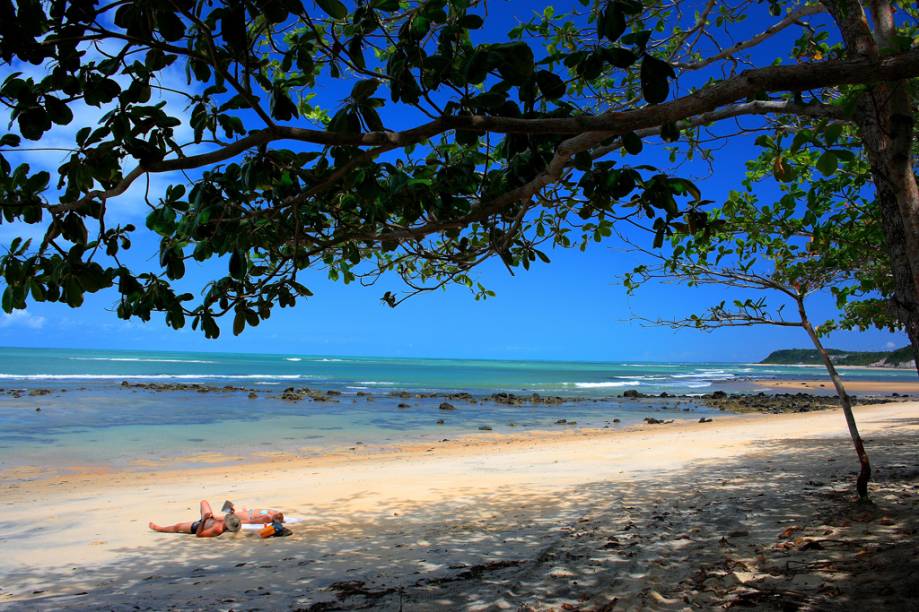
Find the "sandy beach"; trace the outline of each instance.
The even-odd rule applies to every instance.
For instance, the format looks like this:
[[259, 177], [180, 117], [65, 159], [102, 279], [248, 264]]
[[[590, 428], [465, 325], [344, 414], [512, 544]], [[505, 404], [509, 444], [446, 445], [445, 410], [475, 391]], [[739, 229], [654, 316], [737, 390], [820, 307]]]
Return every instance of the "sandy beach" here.
[[[848, 393], [885, 394], [895, 393], [906, 394], [919, 393], [919, 382], [889, 381], [875, 381], [843, 380]], [[833, 383], [827, 379], [815, 379], [813, 380], [762, 380], [754, 381], [757, 385], [768, 388], [807, 391], [833, 391]]]
[[[874, 506], [853, 504], [853, 456], [841, 412], [725, 417], [706, 423], [647, 425], [624, 431], [576, 431], [454, 440], [421, 447], [363, 449], [306, 460], [277, 455], [264, 462], [231, 467], [145, 472], [130, 468], [102, 472], [74, 467], [66, 477], [30, 472], [1, 474], [5, 510], [0, 529], [0, 608], [279, 609], [327, 610], [366, 607], [383, 610], [472, 609], [682, 609], [688, 606], [769, 605], [779, 600], [814, 608], [825, 604], [886, 607], [892, 601], [919, 603], [919, 589], [907, 577], [917, 570], [915, 536], [919, 521], [919, 402], [856, 408], [875, 467]], [[209, 540], [149, 531], [146, 523], [192, 520], [203, 497], [217, 506], [227, 497], [242, 505], [275, 507], [305, 519], [289, 538], [264, 540], [245, 532]]]

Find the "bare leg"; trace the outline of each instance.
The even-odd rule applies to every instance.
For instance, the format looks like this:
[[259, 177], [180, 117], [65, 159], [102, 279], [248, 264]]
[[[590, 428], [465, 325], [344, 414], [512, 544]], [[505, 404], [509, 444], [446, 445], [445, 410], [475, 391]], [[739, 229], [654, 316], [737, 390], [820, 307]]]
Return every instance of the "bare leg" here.
[[209, 504], [205, 499], [200, 502], [200, 513], [202, 520], [206, 514], [213, 516], [213, 512]]
[[193, 523], [189, 522], [178, 523], [170, 526], [160, 526], [152, 522], [151, 521], [148, 525], [150, 529], [162, 533], [182, 533], [189, 534], [193, 533], [191, 528]]

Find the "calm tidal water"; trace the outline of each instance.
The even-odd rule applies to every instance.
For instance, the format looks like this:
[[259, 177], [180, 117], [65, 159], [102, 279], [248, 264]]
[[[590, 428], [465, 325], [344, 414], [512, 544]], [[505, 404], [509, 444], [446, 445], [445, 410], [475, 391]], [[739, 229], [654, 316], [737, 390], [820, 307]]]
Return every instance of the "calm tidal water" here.
[[[823, 377], [821, 369], [722, 363], [563, 362], [385, 358], [247, 354], [102, 351], [4, 348], [0, 352], [0, 470], [23, 466], [64, 465], [132, 466], [151, 469], [168, 461], [201, 462], [200, 453], [242, 457], [278, 452], [306, 455], [353, 448], [359, 444], [378, 446], [408, 441], [431, 441], [471, 434], [571, 427], [611, 427], [615, 418], [626, 426], [652, 414], [660, 418], [696, 418], [712, 411], [690, 400], [623, 400], [617, 397], [630, 388], [646, 393], [699, 394], [719, 389], [731, 392], [759, 392], [758, 380]], [[485, 396], [496, 392], [573, 398], [559, 404], [531, 403], [513, 406], [487, 401], [452, 401], [457, 410], [440, 411], [441, 398], [416, 398], [415, 393], [460, 393]], [[250, 391], [153, 391], [122, 385], [123, 380], [132, 383], [176, 383], [244, 387]], [[328, 402], [286, 402], [279, 397], [286, 386], [341, 393]], [[914, 380], [914, 371], [846, 370], [848, 379]], [[410, 398], [391, 395], [406, 390]]]

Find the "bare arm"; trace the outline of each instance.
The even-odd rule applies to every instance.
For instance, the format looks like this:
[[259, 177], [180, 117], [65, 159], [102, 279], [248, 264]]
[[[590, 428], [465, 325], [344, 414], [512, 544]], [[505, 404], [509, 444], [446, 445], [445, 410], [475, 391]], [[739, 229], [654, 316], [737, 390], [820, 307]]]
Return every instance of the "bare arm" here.
[[215, 527], [206, 528], [207, 521], [213, 518], [212, 510], [209, 504], [205, 499], [200, 502], [200, 513], [201, 519], [199, 520], [195, 534], [198, 537], [213, 537], [220, 534], [221, 531], [217, 533], [211, 533]]

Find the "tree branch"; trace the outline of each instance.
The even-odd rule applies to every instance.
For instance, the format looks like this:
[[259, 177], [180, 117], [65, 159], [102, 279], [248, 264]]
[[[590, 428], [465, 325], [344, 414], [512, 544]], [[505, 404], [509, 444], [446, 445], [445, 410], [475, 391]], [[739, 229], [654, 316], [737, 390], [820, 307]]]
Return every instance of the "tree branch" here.
[[719, 60], [730, 58], [739, 52], [755, 46], [806, 16], [824, 12], [825, 8], [819, 4], [806, 5], [791, 13], [759, 34], [747, 40], [737, 44], [718, 53], [697, 62], [689, 63], [676, 63], [673, 67], [688, 71], [701, 69]]

